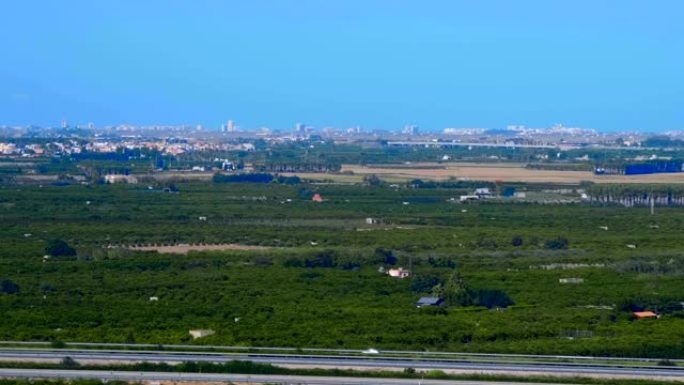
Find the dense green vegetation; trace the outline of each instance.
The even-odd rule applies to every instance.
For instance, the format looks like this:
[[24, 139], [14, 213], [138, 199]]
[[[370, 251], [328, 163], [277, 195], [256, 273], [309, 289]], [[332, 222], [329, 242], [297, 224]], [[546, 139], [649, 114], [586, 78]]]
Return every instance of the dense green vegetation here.
[[[214, 329], [216, 334], [193, 341], [204, 344], [398, 349], [668, 357], [684, 357], [684, 313], [678, 303], [684, 300], [684, 245], [681, 238], [684, 210], [664, 207], [651, 217], [647, 208], [625, 208], [609, 205], [540, 205], [491, 202], [460, 204], [447, 201], [466, 191], [456, 187], [413, 188], [381, 185], [329, 185], [270, 183], [178, 183], [176, 193], [140, 185], [0, 186], [0, 282], [0, 339], [165, 343], [192, 342], [188, 329]], [[162, 255], [110, 246], [149, 244], [239, 243], [274, 247], [266, 250], [193, 252], [187, 255]], [[416, 309], [417, 298], [430, 295], [444, 296], [446, 306]], [[377, 270], [398, 267], [412, 268], [412, 278], [395, 279]], [[660, 319], [634, 320], [630, 311], [638, 308], [659, 311]], [[562, 278], [582, 278], [582, 283], [559, 283]], [[314, 192], [322, 194], [322, 204], [309, 199]], [[366, 217], [379, 218], [379, 224], [366, 224]]]

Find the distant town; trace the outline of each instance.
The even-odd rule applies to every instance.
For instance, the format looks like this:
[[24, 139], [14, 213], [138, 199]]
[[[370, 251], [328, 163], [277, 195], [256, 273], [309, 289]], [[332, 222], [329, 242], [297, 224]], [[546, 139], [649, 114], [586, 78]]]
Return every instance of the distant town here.
[[331, 141], [337, 144], [381, 145], [391, 147], [413, 146], [428, 147], [491, 147], [555, 149], [563, 150], [582, 149], [637, 149], [681, 147], [684, 131], [674, 131], [656, 134], [641, 132], [601, 132], [591, 128], [570, 127], [559, 124], [548, 127], [536, 128], [523, 125], [510, 125], [502, 129], [448, 127], [439, 132], [421, 130], [419, 126], [412, 124], [393, 130], [365, 129], [359, 126], [348, 128], [325, 127], [317, 128], [298, 122], [288, 129], [273, 129], [265, 127], [254, 129], [242, 129], [231, 119], [217, 128], [206, 128], [201, 125], [149, 125], [145, 126], [125, 125], [99, 127], [92, 123], [84, 125], [72, 125], [65, 121], [58, 127], [22, 126], [0, 126], [0, 154], [7, 156], [35, 157], [76, 154], [84, 152], [109, 153], [124, 149], [130, 150], [145, 149], [157, 151], [163, 154], [174, 155], [198, 151], [249, 151], [254, 149], [254, 142], [258, 140], [270, 143], [282, 143], [308, 141]]

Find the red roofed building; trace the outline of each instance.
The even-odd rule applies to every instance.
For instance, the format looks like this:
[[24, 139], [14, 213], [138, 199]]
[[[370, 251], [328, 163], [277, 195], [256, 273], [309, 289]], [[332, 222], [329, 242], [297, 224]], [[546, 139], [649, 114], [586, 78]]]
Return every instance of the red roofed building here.
[[641, 311], [639, 312], [633, 312], [634, 317], [637, 319], [656, 318], [658, 318], [658, 316], [655, 312], [651, 311]]
[[316, 193], [312, 198], [312, 201], [317, 202], [323, 202], [323, 199], [320, 194]]

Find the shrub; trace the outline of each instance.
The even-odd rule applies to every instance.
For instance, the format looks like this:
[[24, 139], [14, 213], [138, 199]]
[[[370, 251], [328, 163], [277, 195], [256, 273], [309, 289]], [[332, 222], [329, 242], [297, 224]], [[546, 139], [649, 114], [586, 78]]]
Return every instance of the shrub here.
[[397, 257], [394, 256], [392, 250], [386, 249], [380, 247], [375, 249], [375, 255], [379, 263], [394, 265], [397, 263]]
[[337, 257], [335, 252], [331, 250], [326, 250], [318, 253], [316, 255], [313, 259], [306, 259], [303, 266], [313, 268], [315, 267], [330, 268], [337, 266]]
[[61, 362], [61, 366], [65, 368], [75, 368], [80, 366], [80, 364], [70, 356], [67, 356], [63, 358]]
[[410, 287], [412, 291], [416, 293], [429, 292], [435, 287], [443, 283], [443, 279], [439, 275], [433, 274], [417, 274], [412, 281]]
[[567, 249], [569, 244], [569, 242], [566, 238], [562, 237], [558, 237], [556, 238], [547, 240], [544, 244], [544, 248], [547, 249], [556, 250]]
[[479, 289], [471, 292], [475, 305], [483, 306], [489, 308], [497, 307], [504, 308], [514, 304], [511, 298], [504, 292], [500, 290], [496, 289]]
[[69, 245], [64, 241], [60, 239], [54, 239], [56, 240], [51, 240], [48, 244], [45, 249], [46, 254], [54, 257], [67, 256], [76, 256], [76, 250]]
[[523, 239], [521, 236], [517, 235], [515, 236], [513, 236], [511, 240], [511, 245], [515, 247], [519, 247], [523, 245]]
[[659, 361], [658, 361], [657, 365], [660, 366], [676, 366], [678, 365], [674, 362], [668, 359], [663, 359]]
[[0, 293], [13, 294], [19, 293], [20, 289], [18, 285], [14, 282], [8, 279], [7, 279], [0, 281]]

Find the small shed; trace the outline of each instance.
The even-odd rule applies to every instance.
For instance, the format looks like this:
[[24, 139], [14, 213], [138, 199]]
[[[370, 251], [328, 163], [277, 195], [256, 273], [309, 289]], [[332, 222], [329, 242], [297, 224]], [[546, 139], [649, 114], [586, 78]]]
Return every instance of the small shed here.
[[579, 284], [584, 283], [584, 279], [582, 278], [560, 278], [559, 281], [559, 283], [564, 284]]
[[655, 312], [651, 311], [639, 311], [637, 312], [633, 312], [634, 317], [637, 319], [657, 318], [658, 318], [658, 316]]
[[472, 201], [476, 201], [480, 199], [480, 196], [478, 195], [462, 195], [459, 197], [459, 201], [462, 202]]
[[419, 308], [430, 306], [439, 306], [442, 304], [443, 300], [442, 298], [436, 297], [421, 297], [416, 303], [416, 307]]
[[313, 195], [312, 200], [314, 202], [323, 202], [323, 200], [322, 196], [318, 193], [317, 193]]
[[214, 331], [210, 329], [196, 329], [192, 330], [189, 330], [189, 334], [195, 339], [204, 337], [209, 336], [215, 334], [215, 331]]
[[403, 267], [400, 267], [396, 269], [389, 269], [388, 274], [389, 276], [399, 278], [401, 279], [409, 277], [411, 273], [408, 269], [404, 269]]

